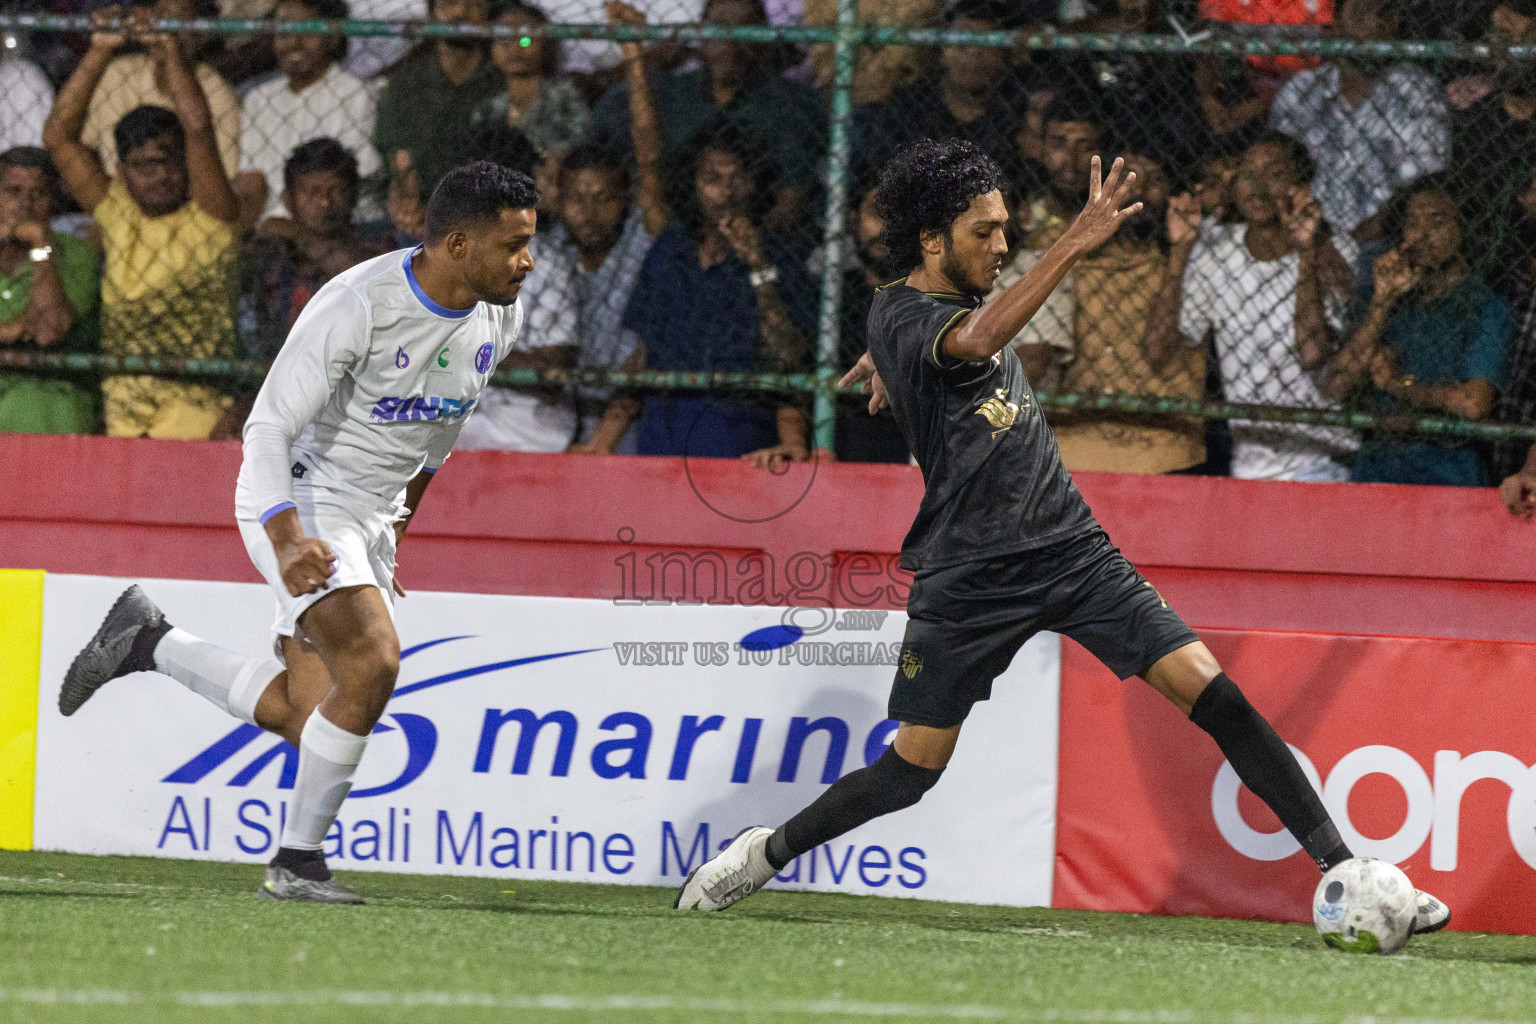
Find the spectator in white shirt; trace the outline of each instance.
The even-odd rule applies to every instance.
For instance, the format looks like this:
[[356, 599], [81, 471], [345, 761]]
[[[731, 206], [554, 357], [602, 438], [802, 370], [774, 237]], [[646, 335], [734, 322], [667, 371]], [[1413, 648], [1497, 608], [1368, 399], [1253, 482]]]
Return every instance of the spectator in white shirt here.
[[[1437, 79], [1420, 67], [1405, 63], [1384, 70], [1356, 58], [1343, 58], [1316, 69], [1298, 72], [1277, 95], [1271, 113], [1271, 127], [1304, 143], [1318, 167], [1312, 186], [1328, 223], [1364, 242], [1378, 235], [1376, 217], [1388, 200], [1410, 181], [1444, 169], [1449, 159], [1449, 115], [1445, 91]], [[1396, 0], [1343, 0], [1337, 22], [1338, 34], [1357, 41], [1390, 40], [1398, 36]]]
[[19, 146], [39, 147], [41, 143], [42, 127], [52, 107], [55, 93], [43, 72], [31, 61], [10, 58], [0, 60], [0, 153]]
[[[1168, 203], [1169, 266], [1163, 289], [1148, 318], [1146, 341], [1149, 361], [1155, 368], [1166, 364], [1181, 345], [1196, 346], [1213, 337], [1227, 401], [1318, 409], [1331, 407], [1317, 379], [1337, 348], [1343, 305], [1353, 280], [1347, 260], [1334, 245], [1319, 203], [1303, 185], [1313, 171], [1305, 148], [1287, 136], [1272, 133], [1261, 138], [1246, 151], [1231, 191], [1241, 223], [1203, 225], [1200, 198], [1184, 194]], [[1345, 460], [1360, 444], [1353, 431], [1335, 428], [1234, 420], [1231, 474], [1238, 478], [1337, 482], [1349, 479]]]
[[[380, 171], [380, 159], [371, 141], [376, 105], [368, 87], [337, 64], [345, 49], [337, 36], [276, 34], [273, 43], [280, 75], [253, 88], [244, 99], [240, 172], [236, 183], [241, 202], [242, 224], [248, 229], [264, 217], [287, 217], [282, 201], [284, 165], [290, 154], [301, 144], [316, 138], [334, 138], [357, 158], [359, 172], [365, 179]], [[280, 0], [274, 11], [276, 20], [300, 21], [349, 18], [346, 0]]]

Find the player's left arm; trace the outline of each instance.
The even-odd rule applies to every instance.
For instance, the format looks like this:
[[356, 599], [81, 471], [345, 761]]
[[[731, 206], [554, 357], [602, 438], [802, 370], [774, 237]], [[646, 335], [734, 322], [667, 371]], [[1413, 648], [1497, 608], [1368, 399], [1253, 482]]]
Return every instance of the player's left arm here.
[[1099, 156], [1092, 157], [1088, 203], [1058, 241], [1047, 250], [1038, 263], [998, 297], [958, 320], [957, 325], [944, 334], [941, 351], [948, 359], [970, 362], [986, 362], [1008, 345], [1041, 308], [1072, 267], [1083, 255], [1093, 251], [1113, 236], [1124, 219], [1140, 211], [1142, 203], [1122, 207], [1136, 178], [1134, 172], [1126, 172], [1123, 159], [1116, 158], [1107, 179], [1103, 178]]

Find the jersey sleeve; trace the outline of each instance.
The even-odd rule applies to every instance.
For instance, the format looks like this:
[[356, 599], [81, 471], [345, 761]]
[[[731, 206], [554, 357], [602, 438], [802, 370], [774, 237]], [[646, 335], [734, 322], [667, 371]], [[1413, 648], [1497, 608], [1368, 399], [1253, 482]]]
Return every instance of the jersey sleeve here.
[[940, 302], [920, 292], [907, 288], [904, 293], [893, 297], [888, 323], [895, 341], [900, 365], [914, 383], [919, 383], [925, 373], [945, 373], [965, 363], [943, 355], [942, 343], [945, 336], [973, 311], [972, 307]]
[[266, 377], [243, 432], [246, 478], [263, 523], [292, 504], [291, 447], [298, 435], [319, 414], [345, 374], [359, 365], [367, 353], [371, 322], [367, 303], [352, 288], [339, 285], [324, 289], [305, 306]]

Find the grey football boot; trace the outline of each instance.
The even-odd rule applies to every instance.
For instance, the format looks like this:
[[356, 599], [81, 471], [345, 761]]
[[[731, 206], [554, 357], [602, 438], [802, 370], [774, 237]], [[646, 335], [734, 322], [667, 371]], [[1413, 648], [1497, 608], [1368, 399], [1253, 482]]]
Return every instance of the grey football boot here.
[[259, 898], [276, 900], [310, 902], [330, 904], [364, 904], [364, 899], [332, 878], [322, 881], [302, 878], [286, 867], [269, 866], [258, 894]]
[[131, 585], [118, 597], [95, 634], [75, 658], [66, 672], [58, 700], [59, 711], [65, 716], [71, 716], [102, 686], [111, 680], [134, 672], [154, 670], [153, 655], [154, 646], [169, 628], [161, 611], [137, 585]]

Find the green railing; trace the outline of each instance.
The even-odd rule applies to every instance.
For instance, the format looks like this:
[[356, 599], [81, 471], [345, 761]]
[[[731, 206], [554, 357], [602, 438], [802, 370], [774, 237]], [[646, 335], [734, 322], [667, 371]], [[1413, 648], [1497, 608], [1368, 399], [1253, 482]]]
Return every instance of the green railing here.
[[[219, 19], [158, 19], [153, 27], [164, 32], [190, 31], [230, 35], [277, 34], [330, 35], [416, 39], [541, 37], [562, 40], [659, 41], [686, 43], [717, 39], [753, 43], [832, 43], [834, 50], [834, 77], [830, 96], [823, 269], [819, 309], [816, 372], [809, 374], [622, 372], [584, 370], [499, 372], [491, 380], [501, 386], [578, 385], [642, 389], [741, 390], [813, 395], [815, 443], [832, 449], [840, 330], [841, 258], [846, 244], [844, 211], [848, 198], [854, 59], [856, 46], [979, 46], [1067, 52], [1125, 52], [1162, 55], [1302, 56], [1483, 62], [1536, 59], [1536, 46], [1454, 41], [1362, 41], [1308, 36], [1305, 30], [1258, 36], [1219, 27], [1196, 37], [1130, 33], [1064, 33], [1051, 30], [974, 32], [949, 29], [859, 25], [856, 0], [839, 0], [835, 26], [722, 26], [698, 24], [614, 25], [478, 25], [353, 19], [294, 21]], [[1379, 416], [1346, 410], [1325, 410], [1115, 394], [1094, 396], [1040, 393], [1040, 404], [1047, 409], [1111, 411], [1132, 414], [1254, 420], [1394, 431], [1400, 433], [1495, 440], [1536, 440], [1536, 426], [1480, 423], [1435, 417]], [[258, 379], [266, 372], [263, 364], [237, 361], [124, 358], [0, 350], [0, 367]], [[94, 29], [89, 15], [0, 14], [0, 30], [27, 32], [55, 31], [87, 33]]]
[[[1470, 439], [1536, 441], [1536, 425], [1507, 425], [1423, 416], [1370, 414], [1361, 412], [1119, 394], [1089, 395], [1038, 392], [1035, 397], [1041, 406], [1051, 411], [1093, 411], [1154, 416], [1249, 420]], [[829, 406], [836, 395], [861, 395], [857, 389], [837, 387], [836, 376], [823, 373], [620, 371], [591, 368], [541, 370], [523, 369], [498, 371], [491, 376], [490, 384], [501, 387], [606, 388], [637, 391], [727, 391], [772, 394], [809, 394]], [[102, 356], [91, 354], [0, 349], [0, 368], [73, 373], [136, 374], [259, 382], [268, 371], [268, 364], [255, 361]]]

